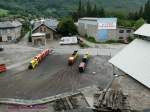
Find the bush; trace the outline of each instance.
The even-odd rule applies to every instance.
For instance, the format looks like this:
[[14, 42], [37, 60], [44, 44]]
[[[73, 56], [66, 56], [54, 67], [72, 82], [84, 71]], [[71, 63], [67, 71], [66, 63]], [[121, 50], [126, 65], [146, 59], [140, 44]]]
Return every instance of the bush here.
[[88, 45], [84, 43], [80, 43], [79, 46], [82, 48], [88, 48], [89, 46]]
[[107, 43], [109, 44], [114, 43], [118, 43], [120, 41], [116, 40], [109, 40], [104, 43]]
[[96, 43], [96, 41], [94, 37], [87, 37], [87, 40], [91, 42]]
[[64, 36], [70, 36], [78, 34], [76, 25], [75, 25], [73, 20], [70, 18], [65, 18], [61, 20], [57, 27], [57, 29], [58, 33], [62, 34]]

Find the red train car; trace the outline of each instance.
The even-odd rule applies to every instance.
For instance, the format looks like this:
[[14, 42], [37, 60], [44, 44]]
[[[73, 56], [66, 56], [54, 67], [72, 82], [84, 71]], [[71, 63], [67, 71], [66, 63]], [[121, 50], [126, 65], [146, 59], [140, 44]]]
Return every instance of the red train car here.
[[0, 73], [8, 71], [7, 70], [6, 65], [4, 64], [0, 64]]

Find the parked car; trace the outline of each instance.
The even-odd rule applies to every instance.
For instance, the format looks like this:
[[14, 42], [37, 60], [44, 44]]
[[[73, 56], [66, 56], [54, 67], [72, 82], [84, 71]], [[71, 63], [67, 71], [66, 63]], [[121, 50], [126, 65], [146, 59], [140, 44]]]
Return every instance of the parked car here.
[[78, 44], [78, 40], [77, 37], [73, 36], [75, 37], [62, 37], [60, 43], [59, 41], [60, 45], [65, 45]]

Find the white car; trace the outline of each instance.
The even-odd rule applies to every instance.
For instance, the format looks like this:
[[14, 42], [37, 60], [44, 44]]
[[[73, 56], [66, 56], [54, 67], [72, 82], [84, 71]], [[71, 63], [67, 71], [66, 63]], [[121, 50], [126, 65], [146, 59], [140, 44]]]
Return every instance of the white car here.
[[62, 37], [59, 43], [60, 45], [64, 45], [77, 44], [78, 42], [77, 37]]

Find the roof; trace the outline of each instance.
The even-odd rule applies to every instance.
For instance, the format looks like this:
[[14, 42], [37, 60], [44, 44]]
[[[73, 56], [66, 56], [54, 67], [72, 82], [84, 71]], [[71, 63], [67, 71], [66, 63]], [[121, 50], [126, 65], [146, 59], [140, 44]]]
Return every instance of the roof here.
[[113, 21], [112, 20], [117, 22], [117, 18], [113, 17], [115, 18], [95, 18], [89, 17], [85, 17], [83, 18], [78, 19], [81, 20], [85, 20], [96, 21], [100, 20], [101, 21], [111, 21], [109, 20]]
[[23, 25], [18, 21], [6, 21], [4, 22], [0, 22], [0, 28], [13, 28], [18, 27]]
[[56, 31], [57, 26], [59, 22], [60, 21], [58, 21], [54, 19], [46, 19], [44, 20], [36, 21], [34, 24], [33, 32], [35, 30], [42, 25], [44, 25], [53, 30], [54, 31]]
[[43, 33], [34, 33], [33, 32], [32, 37], [45, 36], [47, 34]]
[[150, 37], [150, 24], [144, 24], [144, 25], [139, 28], [139, 29], [134, 32], [134, 34], [142, 36]]
[[80, 20], [86, 20], [97, 21], [98, 18], [85, 17], [84, 18], [80, 18]]
[[111, 59], [108, 61], [111, 63], [115, 66], [119, 68], [121, 70], [128, 74], [135, 79], [140, 82], [147, 87], [150, 88], [150, 42], [145, 40], [136, 39], [115, 56]]

